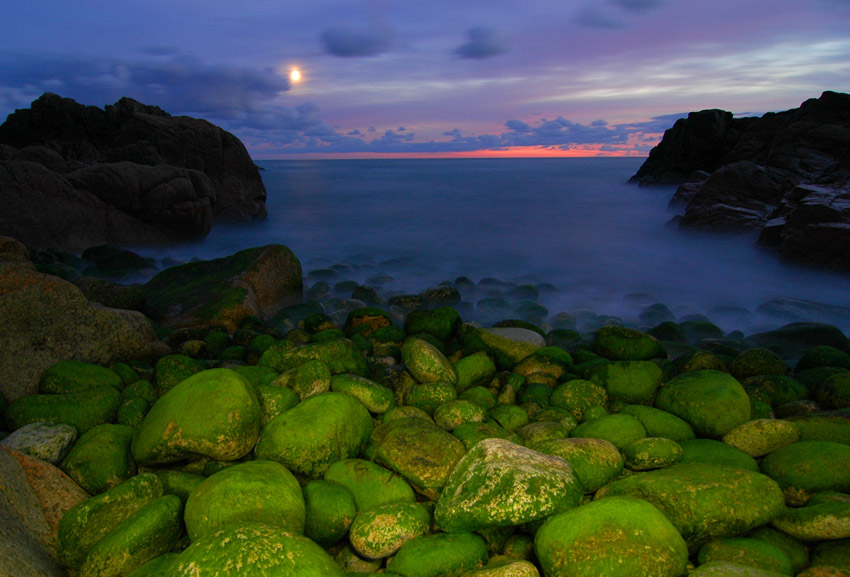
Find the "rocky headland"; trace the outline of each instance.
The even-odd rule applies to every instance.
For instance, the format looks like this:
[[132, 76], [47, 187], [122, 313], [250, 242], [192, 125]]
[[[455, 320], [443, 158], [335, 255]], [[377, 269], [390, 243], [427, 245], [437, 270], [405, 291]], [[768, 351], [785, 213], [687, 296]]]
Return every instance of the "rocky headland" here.
[[72, 252], [107, 243], [126, 245], [150, 245], [204, 238], [215, 221], [262, 219], [266, 214], [266, 191], [258, 170], [241, 142], [233, 135], [204, 120], [172, 116], [157, 107], [124, 98], [103, 110], [46, 92], [28, 108], [15, 111], [0, 128], [0, 234], [14, 237], [31, 249], [56, 249]]
[[824, 92], [819, 98], [807, 100], [799, 108], [757, 117], [734, 118], [731, 112], [716, 109], [693, 112], [666, 131], [662, 140], [631, 180], [644, 185], [679, 185], [670, 205], [684, 212], [674, 219], [681, 229], [756, 234], [760, 244], [778, 251], [783, 259], [843, 271], [850, 271], [850, 94]]

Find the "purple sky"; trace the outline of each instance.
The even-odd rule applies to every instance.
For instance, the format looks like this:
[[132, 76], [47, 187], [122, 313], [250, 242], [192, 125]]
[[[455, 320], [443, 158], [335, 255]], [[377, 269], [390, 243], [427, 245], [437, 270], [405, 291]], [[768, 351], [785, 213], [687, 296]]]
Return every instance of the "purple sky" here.
[[[309, 153], [469, 153], [526, 147], [581, 154], [609, 151], [644, 155], [676, 117], [691, 110], [721, 108], [742, 114], [788, 109], [826, 90], [850, 92], [850, 0], [372, 0], [109, 0], [4, 0], [0, 6], [0, 119], [48, 91], [101, 107], [126, 95], [169, 112], [206, 118], [238, 134], [256, 158]], [[288, 74], [294, 66], [303, 72], [303, 82], [292, 84]]]

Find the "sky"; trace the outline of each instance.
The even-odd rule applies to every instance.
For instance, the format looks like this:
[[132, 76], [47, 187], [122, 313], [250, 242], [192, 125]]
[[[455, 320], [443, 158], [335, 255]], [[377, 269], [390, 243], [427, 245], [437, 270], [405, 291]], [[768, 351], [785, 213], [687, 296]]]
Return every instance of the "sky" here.
[[174, 114], [204, 118], [238, 135], [255, 159], [282, 158], [415, 156], [547, 156], [646, 155], [675, 120], [694, 110], [721, 108], [742, 116], [789, 109], [827, 90], [850, 92], [850, 0], [337, 0], [4, 0], [0, 6], [0, 120], [47, 91], [100, 107], [127, 96]]

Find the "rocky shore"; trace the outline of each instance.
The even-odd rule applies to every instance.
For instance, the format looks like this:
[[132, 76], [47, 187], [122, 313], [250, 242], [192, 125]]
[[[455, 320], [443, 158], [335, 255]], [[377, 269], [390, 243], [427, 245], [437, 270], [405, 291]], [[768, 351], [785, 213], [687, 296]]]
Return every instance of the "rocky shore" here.
[[[844, 332], [829, 323], [798, 322], [761, 334], [724, 331], [705, 317], [678, 318], [662, 303], [647, 303], [635, 318], [616, 319], [581, 310], [550, 315], [538, 300], [548, 287], [459, 278], [414, 294], [394, 294], [379, 274], [364, 284], [353, 281], [349, 264], [307, 270], [286, 247], [274, 245], [242, 251], [228, 258], [188, 263], [159, 272], [141, 286], [114, 285], [95, 266], [73, 283], [45, 272], [68, 275], [82, 263], [59, 259], [36, 267], [22, 244], [7, 238], [0, 243], [0, 331], [15, 338], [0, 340], [0, 488], [0, 573], [18, 576], [213, 576], [238, 575], [539, 576], [836, 576], [850, 573], [850, 345]], [[102, 248], [87, 255], [115, 272], [151, 265], [124, 252]]]
[[670, 206], [684, 212], [674, 219], [681, 229], [741, 233], [758, 238], [759, 244], [776, 251], [783, 259], [841, 271], [850, 271], [850, 95], [825, 91], [819, 98], [807, 100], [799, 108], [757, 117], [734, 118], [730, 112], [715, 109], [691, 113], [667, 131], [632, 180], [644, 185], [678, 185]]

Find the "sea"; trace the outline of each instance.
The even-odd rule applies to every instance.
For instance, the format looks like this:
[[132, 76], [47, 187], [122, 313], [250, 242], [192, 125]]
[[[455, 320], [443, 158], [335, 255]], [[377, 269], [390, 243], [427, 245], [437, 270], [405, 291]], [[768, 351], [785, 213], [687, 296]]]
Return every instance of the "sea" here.
[[[302, 263], [307, 289], [315, 279], [310, 272], [335, 267], [341, 280], [381, 280], [385, 292], [414, 293], [464, 276], [475, 283], [500, 281], [508, 286], [530, 284], [540, 287], [539, 303], [551, 313], [592, 311], [633, 322], [648, 304], [663, 303], [680, 319], [704, 314], [726, 331], [741, 330], [748, 334], [803, 320], [830, 322], [849, 332], [850, 322], [850, 277], [783, 263], [776, 254], [757, 247], [755, 236], [683, 232], [669, 222], [676, 215], [668, 207], [673, 187], [640, 187], [628, 181], [645, 159], [641, 158], [536, 158], [518, 159], [257, 160], [267, 191], [268, 217], [259, 223], [215, 226], [203, 242], [146, 251], [163, 262], [224, 256], [249, 247], [278, 242], [291, 248]], [[475, 302], [465, 309], [474, 317]]]

